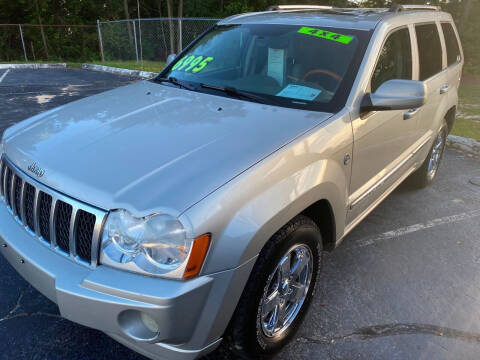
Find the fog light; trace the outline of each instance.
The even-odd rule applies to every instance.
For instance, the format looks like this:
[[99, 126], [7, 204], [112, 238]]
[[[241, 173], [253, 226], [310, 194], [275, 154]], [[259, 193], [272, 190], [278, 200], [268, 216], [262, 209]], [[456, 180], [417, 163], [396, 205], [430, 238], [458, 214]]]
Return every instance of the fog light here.
[[119, 314], [118, 321], [120, 327], [125, 334], [137, 341], [148, 342], [156, 342], [159, 336], [160, 330], [158, 323], [149, 315], [141, 311], [135, 310], [126, 310]]
[[153, 333], [158, 333], [159, 331], [159, 327], [155, 320], [147, 314], [142, 312], [141, 315], [141, 320], [146, 327]]

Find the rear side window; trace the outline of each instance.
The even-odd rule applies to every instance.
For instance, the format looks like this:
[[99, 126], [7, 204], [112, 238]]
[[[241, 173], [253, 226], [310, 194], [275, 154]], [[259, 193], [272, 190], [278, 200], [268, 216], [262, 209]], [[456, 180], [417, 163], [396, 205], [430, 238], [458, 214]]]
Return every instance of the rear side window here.
[[443, 23], [441, 24], [445, 40], [447, 51], [447, 61], [449, 66], [460, 60], [460, 51], [459, 46], [455, 32], [451, 24], [449, 23]]
[[386, 41], [381, 51], [380, 56], [371, 80], [371, 92], [375, 92], [379, 86], [388, 80], [395, 79], [412, 79], [412, 58], [410, 36], [407, 28], [403, 28], [391, 34]]
[[442, 70], [442, 51], [440, 39], [436, 24], [432, 23], [433, 24], [416, 25], [415, 27], [418, 45], [420, 69], [420, 80], [422, 81], [438, 73]]

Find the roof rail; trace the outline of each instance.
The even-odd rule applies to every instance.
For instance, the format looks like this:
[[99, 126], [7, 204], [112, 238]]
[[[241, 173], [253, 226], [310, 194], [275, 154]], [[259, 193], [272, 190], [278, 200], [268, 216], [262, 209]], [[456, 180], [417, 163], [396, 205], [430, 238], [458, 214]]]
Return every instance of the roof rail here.
[[423, 10], [436, 11], [440, 11], [441, 7], [440, 6], [426, 5], [407, 5], [395, 4], [390, 8], [389, 12], [398, 12], [410, 10]]
[[330, 6], [310, 5], [272, 5], [267, 8], [266, 11], [288, 10], [312, 10], [327, 9], [331, 9], [334, 7]]

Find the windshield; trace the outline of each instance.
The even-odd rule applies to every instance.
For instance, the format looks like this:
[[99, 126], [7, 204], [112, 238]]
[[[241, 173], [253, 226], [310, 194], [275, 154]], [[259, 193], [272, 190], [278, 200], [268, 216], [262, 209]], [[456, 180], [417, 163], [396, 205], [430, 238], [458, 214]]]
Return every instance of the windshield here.
[[191, 84], [195, 90], [225, 96], [231, 96], [233, 91], [221, 92], [225, 87], [232, 88], [245, 94], [254, 94], [261, 97], [263, 102], [283, 106], [323, 111], [339, 110], [345, 103], [369, 36], [368, 32], [356, 30], [321, 27], [310, 27], [298, 25], [246, 24], [242, 25], [218, 25], [195, 42], [179, 57], [163, 71], [160, 77], [165, 78], [173, 77], [180, 82]]

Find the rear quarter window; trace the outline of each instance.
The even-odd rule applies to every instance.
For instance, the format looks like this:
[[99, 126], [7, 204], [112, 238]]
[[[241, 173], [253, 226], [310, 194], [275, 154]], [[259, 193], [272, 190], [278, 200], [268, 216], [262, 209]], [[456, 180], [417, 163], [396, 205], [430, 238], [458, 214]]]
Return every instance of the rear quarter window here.
[[420, 74], [420, 80], [423, 81], [442, 71], [442, 49], [439, 35], [437, 27], [435, 23], [416, 25], [415, 30], [417, 39], [419, 56]]
[[445, 40], [446, 47], [447, 51], [447, 62], [449, 66], [455, 63], [461, 59], [460, 50], [457, 38], [455, 32], [451, 23], [442, 23], [441, 25]]

